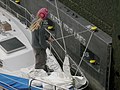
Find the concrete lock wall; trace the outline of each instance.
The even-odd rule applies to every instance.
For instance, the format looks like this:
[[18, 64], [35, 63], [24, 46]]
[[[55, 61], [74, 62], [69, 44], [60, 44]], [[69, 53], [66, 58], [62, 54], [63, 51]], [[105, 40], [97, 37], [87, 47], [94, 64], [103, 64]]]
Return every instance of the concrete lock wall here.
[[[88, 31], [83, 33], [79, 33], [79, 32], [84, 31], [86, 31], [88, 26], [93, 24], [83, 18], [77, 14], [73, 11], [72, 10], [68, 11], [68, 8], [62, 4], [60, 3], [58, 3], [60, 18], [60, 20], [58, 17], [56, 13], [56, 9], [54, 5], [54, 0], [43, 0], [40, 1], [36, 0], [24, 0], [22, 3], [22, 5], [26, 7], [29, 11], [35, 15], [38, 10], [42, 7], [48, 7], [50, 14], [49, 12], [49, 17], [55, 24], [55, 36], [56, 38], [60, 38], [61, 36], [61, 32], [59, 26], [60, 25], [62, 25], [64, 36], [72, 34], [74, 34], [74, 35], [68, 38], [65, 38], [66, 45], [67, 51], [68, 53], [77, 64], [80, 62], [80, 59], [86, 46], [91, 34], [91, 31]], [[93, 35], [88, 48], [87, 52], [93, 56], [90, 57], [96, 57], [96, 60], [97, 64], [90, 64], [89, 62], [90, 56], [89, 58], [88, 56], [89, 59], [83, 60], [81, 67], [82, 70], [85, 74], [87, 78], [90, 82], [90, 86], [92, 89], [93, 90], [108, 90], [109, 86], [109, 74], [111, 58], [111, 48], [112, 38], [101, 30], [99, 29], [97, 33], [96, 31]], [[54, 42], [53, 45], [54, 47], [62, 58], [64, 58], [65, 53], [64, 52], [58, 45], [58, 44]], [[63, 42], [62, 40], [58, 40], [61, 45], [63, 46]]]

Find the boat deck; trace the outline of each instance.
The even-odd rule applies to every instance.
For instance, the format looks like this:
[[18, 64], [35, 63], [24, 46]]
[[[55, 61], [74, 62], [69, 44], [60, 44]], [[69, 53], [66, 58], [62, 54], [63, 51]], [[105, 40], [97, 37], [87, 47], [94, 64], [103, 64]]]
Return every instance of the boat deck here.
[[[32, 48], [30, 39], [32, 39], [27, 37], [31, 37], [31, 33], [27, 28], [26, 30], [26, 26], [19, 21], [21, 20], [19, 20], [7, 11], [5, 9], [1, 8], [0, 9], [0, 21], [3, 25], [6, 22], [11, 25], [11, 30], [5, 31], [4, 32], [3, 26], [1, 26], [0, 33], [0, 40], [1, 46], [0, 44], [0, 60], [2, 61], [3, 65], [2, 69], [3, 68], [9, 70], [15, 71], [13, 70], [19, 70], [21, 68], [27, 67], [34, 64], [35, 61], [34, 57], [34, 53]], [[7, 45], [1, 45], [4, 44], [6, 43], [10, 44], [9, 45], [5, 44]], [[17, 42], [13, 40], [15, 40], [15, 39], [16, 37]], [[7, 42], [10, 41], [11, 38], [12, 42]], [[14, 45], [18, 43], [19, 43], [19, 45]], [[21, 46], [22, 44], [22, 48]], [[26, 33], [28, 34], [25, 34]], [[22, 62], [23, 61], [25, 62]]]

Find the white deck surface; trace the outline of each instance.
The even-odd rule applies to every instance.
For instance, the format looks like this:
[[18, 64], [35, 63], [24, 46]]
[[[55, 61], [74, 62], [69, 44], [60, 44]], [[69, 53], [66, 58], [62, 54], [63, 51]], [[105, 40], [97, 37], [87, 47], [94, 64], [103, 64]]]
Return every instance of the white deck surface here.
[[[20, 21], [5, 10], [1, 8], [0, 9], [0, 18], [1, 22], [3, 21], [7, 21], [10, 25], [11, 23], [12, 30], [8, 31], [5, 32], [10, 34], [7, 34], [7, 36], [5, 36], [1, 34], [0, 35], [0, 41], [13, 37], [17, 37], [26, 47], [26, 48], [9, 54], [6, 54], [0, 47], [0, 60], [4, 61], [3, 62], [3, 68], [10, 70], [14, 70], [12, 71], [20, 69], [22, 66], [22, 68], [27, 67], [34, 64], [34, 57], [33, 50], [30, 43], [31, 35], [30, 31], [27, 28], [26, 30], [26, 26], [20, 22]], [[25, 37], [25, 34], [22, 32], [26, 32], [27, 37], [26, 35]], [[10, 18], [10, 22], [9, 20]]]

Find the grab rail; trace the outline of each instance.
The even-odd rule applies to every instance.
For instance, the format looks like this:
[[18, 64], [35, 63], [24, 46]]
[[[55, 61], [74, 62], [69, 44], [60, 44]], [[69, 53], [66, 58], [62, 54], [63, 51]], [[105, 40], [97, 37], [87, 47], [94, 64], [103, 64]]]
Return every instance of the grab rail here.
[[21, 22], [28, 26], [30, 25], [32, 20], [34, 17], [34, 15], [29, 12], [26, 8], [16, 3], [12, 0], [0, 0], [0, 6], [8, 11], [13, 15], [18, 18]]

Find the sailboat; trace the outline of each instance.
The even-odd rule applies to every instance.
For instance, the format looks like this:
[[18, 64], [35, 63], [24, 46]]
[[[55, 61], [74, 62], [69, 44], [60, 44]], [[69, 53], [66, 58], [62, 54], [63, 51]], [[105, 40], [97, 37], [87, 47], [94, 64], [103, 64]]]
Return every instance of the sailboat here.
[[[12, 90], [26, 90], [30, 89], [35, 90], [79, 90], [85, 89], [88, 86], [89, 82], [85, 76], [80, 69], [78, 69], [81, 73], [82, 74], [78, 76], [75, 74], [76, 75], [72, 75], [70, 69], [69, 56], [66, 51], [66, 53], [63, 64], [63, 68], [61, 68], [61, 67], [54, 56], [51, 51], [51, 49], [47, 48], [46, 52], [47, 54], [47, 65], [49, 68], [54, 70], [52, 73], [51, 71], [49, 75], [43, 70], [39, 70], [36, 77], [31, 74], [35, 71], [34, 66], [35, 63], [34, 52], [31, 45], [31, 33], [29, 29], [26, 25], [20, 22], [20, 20], [7, 11], [1, 7], [0, 8], [0, 86], [2, 86], [3, 90], [5, 89]], [[20, 17], [18, 14], [17, 17]], [[51, 45], [50, 43], [50, 47], [52, 47]], [[55, 41], [57, 42], [56, 38]]]

